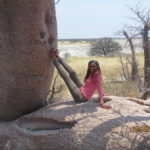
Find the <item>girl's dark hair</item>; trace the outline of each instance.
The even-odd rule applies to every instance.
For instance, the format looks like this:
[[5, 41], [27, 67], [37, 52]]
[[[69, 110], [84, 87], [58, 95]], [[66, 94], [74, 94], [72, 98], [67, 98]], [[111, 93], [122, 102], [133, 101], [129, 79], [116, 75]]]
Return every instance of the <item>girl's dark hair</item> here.
[[84, 79], [85, 81], [89, 76], [90, 75], [89, 66], [92, 62], [93, 63], [97, 66], [97, 70], [95, 71], [98, 71], [100, 74], [101, 76], [101, 71], [100, 66], [98, 62], [99, 61], [93, 60], [92, 60], [88, 62], [88, 65], [87, 72]]

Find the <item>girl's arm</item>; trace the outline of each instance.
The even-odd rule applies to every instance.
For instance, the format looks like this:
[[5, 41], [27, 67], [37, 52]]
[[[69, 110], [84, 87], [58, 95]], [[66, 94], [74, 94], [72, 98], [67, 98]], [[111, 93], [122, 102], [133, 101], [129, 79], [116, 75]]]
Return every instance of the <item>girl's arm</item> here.
[[112, 107], [108, 105], [104, 105], [104, 94], [102, 86], [102, 78], [100, 74], [98, 73], [96, 73], [96, 84], [99, 95], [100, 101], [100, 106], [103, 108], [107, 109], [111, 109]]
[[104, 94], [102, 86], [102, 79], [99, 73], [96, 72], [95, 76], [96, 80], [96, 84], [99, 95], [100, 100], [100, 104], [103, 105], [104, 103]]

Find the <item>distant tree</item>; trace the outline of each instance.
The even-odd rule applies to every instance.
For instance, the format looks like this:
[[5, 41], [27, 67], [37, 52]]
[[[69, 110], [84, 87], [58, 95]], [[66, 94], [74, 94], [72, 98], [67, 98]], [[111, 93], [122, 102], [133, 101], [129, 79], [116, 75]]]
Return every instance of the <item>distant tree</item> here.
[[111, 53], [120, 51], [121, 49], [121, 47], [118, 42], [113, 41], [113, 39], [111, 38], [103, 38], [94, 42], [93, 43], [91, 47], [90, 54], [93, 56], [106, 55]]

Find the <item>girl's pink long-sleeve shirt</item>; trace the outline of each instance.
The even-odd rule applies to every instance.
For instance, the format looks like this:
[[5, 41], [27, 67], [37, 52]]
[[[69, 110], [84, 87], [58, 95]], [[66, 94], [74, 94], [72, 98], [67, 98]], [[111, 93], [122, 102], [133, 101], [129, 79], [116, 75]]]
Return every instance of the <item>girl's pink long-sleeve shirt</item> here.
[[104, 103], [104, 99], [103, 97], [104, 95], [102, 85], [102, 80], [101, 76], [99, 72], [95, 72], [93, 76], [90, 75], [88, 79], [85, 80], [85, 84], [81, 87], [80, 86], [80, 90], [83, 95], [86, 99], [90, 99], [94, 93], [96, 89], [97, 89], [97, 90], [99, 94], [100, 99], [100, 103], [102, 104]]

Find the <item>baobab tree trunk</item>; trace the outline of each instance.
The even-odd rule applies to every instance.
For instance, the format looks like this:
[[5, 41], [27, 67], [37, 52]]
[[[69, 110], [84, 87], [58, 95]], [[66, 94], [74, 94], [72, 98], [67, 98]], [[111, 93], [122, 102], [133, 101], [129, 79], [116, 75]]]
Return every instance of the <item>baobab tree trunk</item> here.
[[57, 37], [56, 22], [55, 7], [54, 0], [0, 0], [0, 120], [9, 120], [14, 119], [19, 116], [33, 111], [43, 106], [43, 102], [48, 94], [51, 83], [53, 72], [53, 66], [52, 62], [50, 58], [50, 53], [51, 49], [57, 47]]
[[150, 43], [148, 35], [148, 33], [150, 29], [150, 27], [147, 25], [145, 25], [143, 30], [142, 31], [143, 46], [144, 52], [144, 59], [145, 57], [144, 61], [145, 59], [144, 66], [144, 87], [141, 93], [141, 98], [146, 99], [150, 98]]
[[130, 38], [128, 34], [126, 31], [123, 31], [124, 34], [126, 38], [129, 43], [131, 49], [132, 55], [132, 61], [131, 65], [132, 67], [131, 76], [131, 80], [134, 81], [138, 79], [139, 79], [138, 69], [137, 64], [135, 52], [135, 50], [131, 36]]

